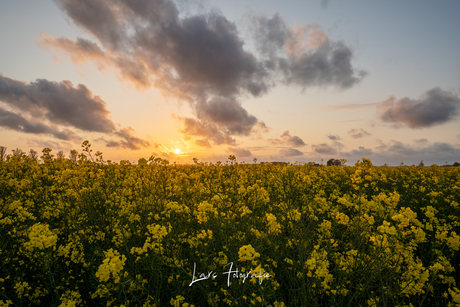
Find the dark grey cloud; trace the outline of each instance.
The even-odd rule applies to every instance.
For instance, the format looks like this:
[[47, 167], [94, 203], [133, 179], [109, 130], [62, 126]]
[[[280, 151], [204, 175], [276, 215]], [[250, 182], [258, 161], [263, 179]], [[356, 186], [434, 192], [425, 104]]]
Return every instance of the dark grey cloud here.
[[[92, 35], [99, 43], [80, 38], [75, 40], [42, 34], [40, 43], [47, 47], [66, 52], [75, 64], [94, 62], [99, 69], [114, 68], [122, 80], [129, 81], [141, 90], [154, 86], [166, 94], [190, 103], [196, 115], [193, 129], [185, 134], [190, 138], [195, 138], [201, 145], [230, 144], [231, 135], [248, 135], [256, 131], [260, 122], [242, 107], [240, 100], [248, 96], [260, 96], [266, 93], [279, 82], [298, 86], [303, 89], [310, 86], [336, 86], [340, 88], [347, 88], [357, 83], [365, 73], [353, 69], [351, 62], [353, 51], [341, 42], [331, 42], [320, 28], [311, 24], [294, 32], [277, 14], [272, 18], [252, 18], [255, 31], [260, 33], [258, 43], [260, 54], [256, 55], [244, 50], [245, 43], [235, 24], [216, 11], [198, 15], [181, 15], [177, 6], [170, 0], [117, 0], [113, 1], [97, 0], [55, 0], [58, 6], [76, 25]], [[197, 125], [215, 128], [220, 131], [211, 133], [213, 139], [205, 140], [207, 133], [201, 132]], [[301, 46], [304, 39], [301, 33], [308, 34], [309, 48]]]
[[367, 136], [368, 136], [372, 135], [363, 129], [362, 128], [358, 129], [352, 129], [347, 133], [350, 134], [352, 138], [357, 139]]
[[382, 140], [376, 139], [378, 145], [373, 149], [372, 149], [361, 146], [357, 149], [340, 153], [350, 161], [354, 161], [359, 160], [363, 157], [369, 158], [370, 157], [374, 165], [382, 165], [385, 163], [389, 165], [400, 165], [401, 161], [408, 165], [418, 165], [422, 159], [426, 165], [431, 165], [432, 163], [443, 164], [447, 161], [451, 164], [456, 161], [460, 162], [459, 158], [460, 154], [460, 148], [451, 144], [443, 142], [437, 142], [431, 143], [423, 139], [415, 140], [413, 144], [404, 143], [396, 140], [391, 140], [385, 143]]
[[452, 146], [451, 144], [443, 142], [436, 142], [424, 148], [424, 151], [429, 154], [434, 155], [438, 154], [439, 153], [447, 153], [459, 155], [460, 154], [460, 150], [459, 149]]
[[399, 141], [393, 140], [392, 139], [391, 143], [386, 150], [389, 152], [390, 152], [397, 155], [412, 155], [416, 153], [416, 150], [409, 145], [403, 143]]
[[[127, 0], [111, 1], [95, 0], [78, 2], [62, 0], [57, 0], [58, 5], [76, 24], [95, 36], [112, 58], [127, 57], [139, 64], [138, 69], [146, 69], [159, 86], [171, 91], [199, 95], [210, 93], [226, 96], [246, 92], [256, 96], [261, 94], [268, 89], [265, 76], [265, 69], [252, 54], [243, 49], [244, 44], [235, 25], [223, 16], [215, 12], [204, 15], [188, 16], [180, 19], [178, 10], [173, 1], [165, 0], [145, 0], [131, 1]], [[45, 44], [67, 50], [72, 53], [71, 49], [61, 43], [56, 39], [49, 36]]]
[[383, 122], [392, 123], [396, 125], [405, 125], [411, 128], [423, 128], [441, 124], [452, 120], [457, 116], [460, 105], [460, 100], [456, 94], [447, 91], [443, 91], [439, 88], [435, 88], [425, 92], [419, 99], [412, 99], [405, 97], [398, 100], [393, 96], [379, 104], [378, 109], [378, 116]]
[[204, 122], [214, 123], [221, 128], [222, 131], [225, 131], [232, 135], [248, 135], [251, 133], [252, 129], [257, 123], [257, 118], [251, 115], [235, 100], [230, 98], [217, 97], [207, 102], [201, 102], [197, 104], [196, 108], [198, 120], [199, 119]]
[[331, 42], [322, 29], [316, 24], [303, 25], [298, 27], [288, 27], [279, 15], [275, 13], [274, 17], [260, 16], [251, 16], [253, 22], [252, 29], [258, 50], [266, 59], [266, 68], [281, 72], [283, 76], [280, 80], [284, 83], [298, 86], [303, 89], [313, 86], [333, 86], [343, 89], [351, 87], [359, 82], [367, 73], [361, 70], [356, 70], [352, 66], [353, 51], [342, 42]]
[[237, 148], [228, 148], [229, 153], [234, 155], [238, 158], [242, 158], [247, 157], [253, 156], [252, 155], [251, 151], [247, 149]]
[[75, 87], [70, 81], [65, 80], [60, 83], [38, 78], [35, 82], [27, 83], [11, 79], [0, 75], [0, 101], [6, 104], [10, 107], [23, 113], [25, 112], [38, 119], [45, 119], [59, 125], [75, 127], [82, 130], [98, 132], [109, 132], [114, 130], [115, 126], [109, 117], [110, 112], [106, 109], [106, 103], [98, 96], [94, 95], [85, 85], [81, 84]]
[[323, 144], [313, 145], [312, 144], [312, 149], [314, 153], [323, 154], [335, 154], [338, 152], [337, 149], [336, 149], [330, 145], [325, 143], [321, 143]]
[[284, 148], [279, 151], [280, 155], [285, 156], [291, 157], [294, 156], [302, 156], [303, 154], [302, 152], [296, 149], [290, 148]]
[[342, 139], [337, 135], [328, 135], [328, 137], [330, 140], [337, 141]]
[[300, 137], [296, 136], [291, 136], [289, 132], [290, 131], [286, 131], [281, 135], [281, 139], [288, 145], [295, 147], [301, 147], [306, 145], [302, 139]]
[[23, 115], [14, 113], [4, 109], [0, 107], [0, 126], [9, 129], [25, 133], [36, 134], [43, 134], [52, 136], [61, 140], [71, 140], [80, 141], [81, 139], [76, 133], [68, 129], [60, 130], [55, 126], [50, 126], [43, 123], [27, 119]]
[[353, 150], [351, 151], [351, 155], [355, 156], [368, 157], [372, 155], [373, 154], [373, 150], [372, 149], [368, 149], [362, 146], [361, 146], [357, 149], [359, 150]]
[[451, 161], [451, 163], [459, 160], [458, 158], [460, 154], [460, 148], [454, 146], [448, 143], [442, 142], [436, 142], [432, 143], [428, 142], [416, 142], [412, 145], [395, 140], [391, 140], [388, 144], [384, 144], [381, 140], [379, 146], [375, 148], [374, 156], [387, 163], [389, 162], [394, 165], [398, 165], [402, 162], [406, 162], [411, 161], [407, 164], [416, 164], [423, 160], [427, 166], [432, 163], [442, 164], [446, 161]]
[[45, 79], [38, 79], [34, 82], [28, 83], [16, 80], [0, 75], [0, 102], [9, 107], [12, 111], [0, 107], [0, 126], [9, 129], [25, 133], [48, 135], [61, 140], [74, 141], [82, 141], [80, 137], [71, 128], [92, 132], [97, 132], [120, 137], [121, 141], [110, 141], [106, 146], [128, 148], [134, 150], [143, 147], [148, 147], [149, 143], [132, 135], [133, 130], [129, 127], [117, 130], [109, 115], [106, 102], [98, 96], [93, 94], [85, 85], [80, 84], [75, 87], [70, 81], [66, 80], [59, 82], [49, 81]]

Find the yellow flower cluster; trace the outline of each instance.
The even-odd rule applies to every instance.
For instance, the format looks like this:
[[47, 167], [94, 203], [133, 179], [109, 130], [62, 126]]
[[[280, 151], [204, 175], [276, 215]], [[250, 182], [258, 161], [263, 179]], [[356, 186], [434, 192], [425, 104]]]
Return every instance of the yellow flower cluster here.
[[51, 231], [48, 224], [36, 223], [30, 228], [29, 237], [30, 241], [25, 244], [26, 248], [31, 249], [35, 248], [40, 249], [44, 249], [50, 247], [55, 246], [58, 238], [56, 234]]
[[82, 301], [80, 293], [76, 291], [72, 291], [68, 290], [61, 296], [61, 304], [57, 307], [73, 307], [80, 306], [82, 303]]
[[239, 257], [238, 261], [251, 261], [255, 259], [256, 258], [260, 257], [260, 254], [256, 252], [254, 248], [249, 244], [250, 245], [245, 245], [240, 248], [238, 253]]
[[270, 213], [266, 213], [266, 217], [268, 228], [269, 235], [270, 234], [277, 234], [281, 233], [281, 226], [278, 222], [277, 224], [277, 220], [276, 216]]
[[122, 271], [126, 261], [126, 257], [124, 255], [120, 255], [118, 251], [111, 249], [107, 250], [109, 251], [104, 252], [105, 258], [102, 263], [99, 267], [96, 273], [96, 277], [101, 281], [106, 281], [110, 280], [111, 275], [114, 279], [115, 284], [120, 282], [120, 277], [119, 273]]

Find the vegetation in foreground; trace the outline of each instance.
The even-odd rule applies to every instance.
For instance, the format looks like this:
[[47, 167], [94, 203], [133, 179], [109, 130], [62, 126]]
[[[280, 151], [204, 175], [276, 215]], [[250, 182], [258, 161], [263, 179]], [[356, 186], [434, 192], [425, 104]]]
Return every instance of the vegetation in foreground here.
[[41, 163], [22, 154], [7, 157], [0, 165], [0, 306], [82, 306], [348, 306], [460, 306], [460, 251], [460, 207], [460, 169], [453, 167], [375, 167], [365, 157], [352, 167], [295, 165], [238, 164], [233, 157], [224, 165], [169, 165], [160, 158], [141, 159], [138, 164], [104, 162], [100, 154], [93, 163], [83, 154], [73, 159], [54, 158], [49, 149], [44, 149]]

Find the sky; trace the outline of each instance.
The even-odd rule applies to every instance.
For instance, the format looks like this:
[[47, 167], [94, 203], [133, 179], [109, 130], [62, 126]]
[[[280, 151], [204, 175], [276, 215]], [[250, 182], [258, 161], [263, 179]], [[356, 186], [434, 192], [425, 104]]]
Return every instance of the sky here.
[[330, 159], [346, 159], [349, 166], [365, 156], [376, 165], [418, 165], [422, 159], [425, 165], [460, 162], [460, 18], [460, 2], [456, 0], [432, 1], [285, 0], [196, 0], [54, 0], [2, 0], [0, 5], [0, 146], [7, 147], [8, 154], [17, 147], [27, 153], [32, 149], [40, 153], [45, 148], [52, 148], [52, 155], [62, 150], [67, 157], [73, 148], [80, 152], [83, 141], [88, 140], [94, 152], [101, 151], [105, 160], [137, 162], [139, 158], [159, 157], [173, 163], [190, 164], [194, 158], [201, 162], [227, 161], [229, 155], [236, 155], [237, 161], [247, 163], [276, 161], [325, 163]]

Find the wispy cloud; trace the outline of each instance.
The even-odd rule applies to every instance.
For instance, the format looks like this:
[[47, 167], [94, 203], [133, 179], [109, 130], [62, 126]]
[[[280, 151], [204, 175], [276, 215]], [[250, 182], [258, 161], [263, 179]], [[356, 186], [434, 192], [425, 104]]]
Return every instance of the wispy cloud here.
[[328, 137], [330, 140], [337, 141], [341, 140], [341, 138], [337, 135], [328, 135]]
[[304, 154], [300, 151], [296, 149], [292, 148], [284, 148], [279, 151], [280, 155], [288, 157], [301, 156]]
[[370, 136], [371, 134], [363, 129], [361, 128], [359, 129], [351, 129], [348, 133], [352, 138], [357, 139], [362, 138], [366, 136]]
[[357, 103], [343, 104], [339, 104], [331, 106], [322, 107], [323, 110], [328, 111], [350, 110], [363, 109], [376, 108], [380, 103], [381, 102], [372, 102], [370, 103]]
[[241, 148], [232, 148], [230, 147], [227, 149], [229, 153], [234, 155], [238, 158], [243, 158], [252, 156], [252, 154], [250, 150]]

